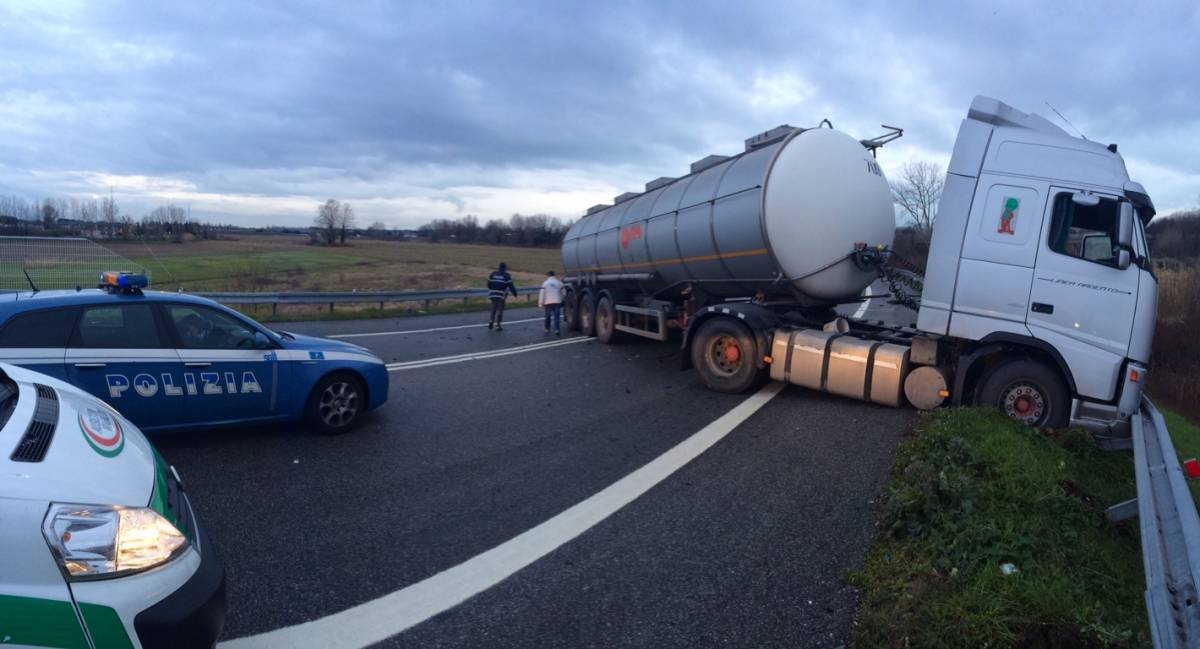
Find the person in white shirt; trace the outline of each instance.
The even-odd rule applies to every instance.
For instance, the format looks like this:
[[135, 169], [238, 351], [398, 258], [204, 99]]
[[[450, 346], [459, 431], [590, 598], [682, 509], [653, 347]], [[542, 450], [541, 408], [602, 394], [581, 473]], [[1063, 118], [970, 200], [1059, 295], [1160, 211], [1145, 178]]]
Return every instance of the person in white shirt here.
[[552, 319], [555, 335], [561, 335], [561, 313], [563, 302], [564, 285], [555, 275], [555, 271], [551, 270], [547, 274], [547, 278], [543, 283], [539, 294], [538, 305], [544, 309], [545, 316], [544, 325], [546, 333], [550, 333]]

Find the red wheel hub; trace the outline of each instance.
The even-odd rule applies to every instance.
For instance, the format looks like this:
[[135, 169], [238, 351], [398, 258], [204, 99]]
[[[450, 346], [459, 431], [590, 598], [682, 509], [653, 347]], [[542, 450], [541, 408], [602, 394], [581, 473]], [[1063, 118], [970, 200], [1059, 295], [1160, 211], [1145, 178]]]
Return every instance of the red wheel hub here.
[[1024, 416], [1029, 414], [1034, 409], [1034, 402], [1028, 395], [1023, 395], [1015, 399], [1014, 408], [1019, 415]]
[[730, 363], [739, 363], [741, 355], [739, 346], [735, 343], [732, 343], [726, 346], [723, 353], [726, 361]]

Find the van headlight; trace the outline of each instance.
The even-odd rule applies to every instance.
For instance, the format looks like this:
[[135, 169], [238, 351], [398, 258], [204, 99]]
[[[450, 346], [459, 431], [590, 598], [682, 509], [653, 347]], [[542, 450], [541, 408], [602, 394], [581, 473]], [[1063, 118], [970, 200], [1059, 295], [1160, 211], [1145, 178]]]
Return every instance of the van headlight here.
[[113, 577], [149, 569], [171, 560], [187, 547], [188, 540], [174, 525], [152, 509], [141, 507], [103, 506], [69, 504], [52, 504], [43, 523], [44, 537], [70, 579], [81, 579]]

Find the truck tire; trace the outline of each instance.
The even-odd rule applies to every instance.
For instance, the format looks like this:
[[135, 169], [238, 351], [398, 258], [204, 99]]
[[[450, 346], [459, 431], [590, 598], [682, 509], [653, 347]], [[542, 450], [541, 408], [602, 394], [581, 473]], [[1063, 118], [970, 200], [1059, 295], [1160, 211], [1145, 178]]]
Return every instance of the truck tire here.
[[1043, 364], [1029, 359], [1020, 359], [1006, 362], [994, 368], [984, 377], [980, 388], [978, 401], [980, 405], [995, 407], [1020, 424], [1041, 427], [1062, 427], [1068, 425], [1070, 404], [1069, 392], [1057, 372]]
[[690, 344], [691, 361], [707, 387], [715, 391], [727, 393], [742, 393], [757, 384], [762, 375], [755, 361], [759, 353], [754, 335], [745, 325], [728, 317], [715, 317], [703, 323], [696, 332]]
[[579, 331], [580, 327], [579, 322], [579, 294], [573, 290], [569, 290], [564, 298], [563, 307], [563, 319], [565, 327], [568, 332]]
[[597, 303], [594, 316], [596, 337], [602, 344], [612, 344], [618, 336], [618, 332], [615, 328], [616, 320], [616, 312], [613, 300], [610, 295], [603, 295]]
[[579, 296], [577, 310], [578, 316], [579, 330], [582, 335], [586, 337], [590, 337], [595, 335], [595, 304], [590, 293], [585, 292]]
[[321, 379], [311, 392], [305, 410], [305, 419], [310, 427], [317, 432], [328, 435], [338, 434], [349, 431], [360, 422], [367, 406], [367, 395], [362, 383], [358, 378], [351, 374], [343, 372], [336, 372]]

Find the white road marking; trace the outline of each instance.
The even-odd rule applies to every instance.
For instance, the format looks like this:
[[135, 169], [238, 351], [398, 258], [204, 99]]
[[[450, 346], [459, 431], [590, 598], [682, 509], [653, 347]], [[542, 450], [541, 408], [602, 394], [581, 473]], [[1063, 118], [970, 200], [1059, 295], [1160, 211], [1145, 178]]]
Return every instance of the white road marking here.
[[457, 605], [497, 584], [585, 532], [639, 497], [710, 448], [744, 422], [780, 392], [785, 384], [772, 382], [705, 427], [645, 465], [599, 492], [550, 519], [496, 547], [422, 581], [359, 605], [318, 619], [264, 633], [223, 642], [217, 647], [231, 649], [268, 647], [307, 648], [360, 648], [383, 641]]
[[864, 299], [863, 301], [851, 317], [851, 319], [858, 319], [862, 317], [870, 304], [870, 298], [872, 295], [871, 286], [869, 285], [864, 289], [863, 294]]
[[561, 346], [592, 340], [592, 337], [574, 337], [514, 347], [469, 353], [458, 355], [387, 364], [388, 371], [400, 371], [497, 357]]
[[[379, 332], [344, 334], [329, 335], [324, 337], [331, 338], [348, 338], [381, 336], [426, 333], [480, 327], [486, 327], [488, 324], [468, 324], [464, 325], [442, 327], [411, 330], [403, 330]], [[541, 321], [544, 319], [540, 317], [504, 322], [504, 325]]]

